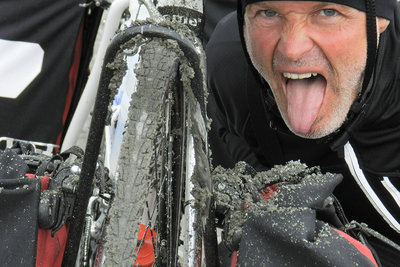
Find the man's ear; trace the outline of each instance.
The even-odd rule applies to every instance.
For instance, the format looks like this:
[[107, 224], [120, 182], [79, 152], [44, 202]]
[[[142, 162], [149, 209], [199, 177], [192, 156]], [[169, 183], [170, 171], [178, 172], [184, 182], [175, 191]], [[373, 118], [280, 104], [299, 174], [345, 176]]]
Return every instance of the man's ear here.
[[377, 31], [378, 29], [379, 33], [383, 33], [386, 29], [388, 26], [390, 22], [390, 21], [384, 18], [378, 17], [377, 20]]

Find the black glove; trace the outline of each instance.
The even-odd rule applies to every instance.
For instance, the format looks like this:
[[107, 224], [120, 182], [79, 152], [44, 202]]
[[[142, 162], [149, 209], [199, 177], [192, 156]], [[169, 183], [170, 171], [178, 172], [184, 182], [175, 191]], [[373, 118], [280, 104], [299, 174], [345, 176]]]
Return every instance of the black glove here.
[[[375, 266], [373, 258], [368, 249], [361, 244], [345, 234], [333, 228], [325, 222], [316, 219], [318, 210], [333, 209], [333, 199], [331, 195], [334, 189], [342, 180], [342, 176], [335, 174], [322, 174], [318, 168], [309, 168], [298, 162], [290, 162], [284, 166], [278, 166], [270, 171], [255, 176], [257, 190], [263, 183], [268, 189], [252, 192], [254, 202], [246, 208], [246, 220], [243, 227], [238, 256], [238, 266]], [[355, 246], [359, 246], [367, 250], [368, 258]]]
[[238, 162], [233, 169], [225, 169], [219, 166], [215, 168], [212, 174], [213, 176], [214, 190], [213, 190], [216, 206], [217, 218], [222, 218], [222, 225], [224, 229], [223, 234], [224, 245], [231, 251], [236, 251], [239, 247], [240, 240], [242, 235], [242, 228], [245, 221], [245, 210], [246, 202], [251, 202], [251, 196], [247, 192], [245, 185], [256, 175], [256, 171], [250, 166], [244, 162]]

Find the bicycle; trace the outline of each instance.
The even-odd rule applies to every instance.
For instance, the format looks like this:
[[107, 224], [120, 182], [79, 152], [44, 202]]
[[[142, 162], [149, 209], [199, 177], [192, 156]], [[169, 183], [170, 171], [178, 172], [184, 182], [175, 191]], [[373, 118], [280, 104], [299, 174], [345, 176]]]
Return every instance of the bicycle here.
[[[101, 68], [101, 75], [80, 177], [74, 211], [75, 215], [70, 224], [69, 235], [63, 266], [129, 266], [133, 264], [143, 266], [185, 266], [216, 265], [216, 237], [213, 224], [209, 154], [207, 140], [208, 123], [205, 108], [206, 93], [204, 55], [199, 37], [201, 29], [203, 1], [167, 0], [154, 1], [156, 5], [150, 0], [115, 0], [111, 4], [106, 24], [104, 42], [100, 43], [99, 58], [107, 46], [103, 67], [100, 63], [102, 59], [96, 61], [80, 104], [77, 109], [77, 122], [87, 114]], [[112, 200], [98, 194], [94, 203], [102, 209], [93, 215], [92, 207], [93, 183], [105, 128], [104, 162], [113, 181]], [[126, 71], [132, 68], [126, 61], [127, 57], [137, 53], [140, 59], [135, 69], [137, 83], [135, 92], [119, 91]], [[68, 147], [82, 126], [73, 120], [62, 147]], [[107, 45], [107, 39], [119, 24], [120, 18], [124, 20], [123, 29], [113, 37], [111, 43]], [[143, 4], [146, 8], [150, 18], [141, 22], [136, 19]], [[94, 235], [90, 236], [88, 229], [100, 218]], [[113, 95], [122, 96], [114, 100], [122, 105], [110, 105]], [[143, 249], [148, 249], [150, 256], [144, 255]], [[92, 4], [102, 5], [99, 0]], [[104, 218], [107, 213], [108, 223]], [[125, 113], [127, 105], [130, 109]]]

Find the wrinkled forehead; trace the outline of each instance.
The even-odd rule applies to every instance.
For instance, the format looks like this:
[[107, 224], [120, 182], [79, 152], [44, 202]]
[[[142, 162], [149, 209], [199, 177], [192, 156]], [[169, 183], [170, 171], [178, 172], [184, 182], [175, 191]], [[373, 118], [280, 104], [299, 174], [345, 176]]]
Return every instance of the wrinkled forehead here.
[[[393, 20], [395, 7], [397, 4], [397, 0], [374, 0], [375, 3], [377, 16], [389, 19], [389, 20]], [[340, 0], [318, 1], [310, 0], [313, 2], [327, 2], [340, 4], [344, 5], [360, 10], [364, 12], [366, 11], [366, 0]], [[265, 0], [241, 0], [241, 11], [244, 12], [246, 6], [253, 3], [258, 2], [267, 1]], [[293, 2], [303, 1], [305, 0], [292, 0]], [[286, 1], [288, 0], [273, 0], [276, 1]]]

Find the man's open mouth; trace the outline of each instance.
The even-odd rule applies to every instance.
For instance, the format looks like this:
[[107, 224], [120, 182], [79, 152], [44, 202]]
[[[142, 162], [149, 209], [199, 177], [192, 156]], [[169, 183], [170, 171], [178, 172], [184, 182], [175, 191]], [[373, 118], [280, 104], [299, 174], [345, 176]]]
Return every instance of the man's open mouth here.
[[314, 122], [316, 121], [324, 99], [327, 85], [327, 81], [324, 76], [316, 72], [296, 73], [283, 72], [283, 76], [285, 83], [285, 87], [287, 102], [287, 116], [291, 127], [297, 134], [305, 134], [309, 133]]

